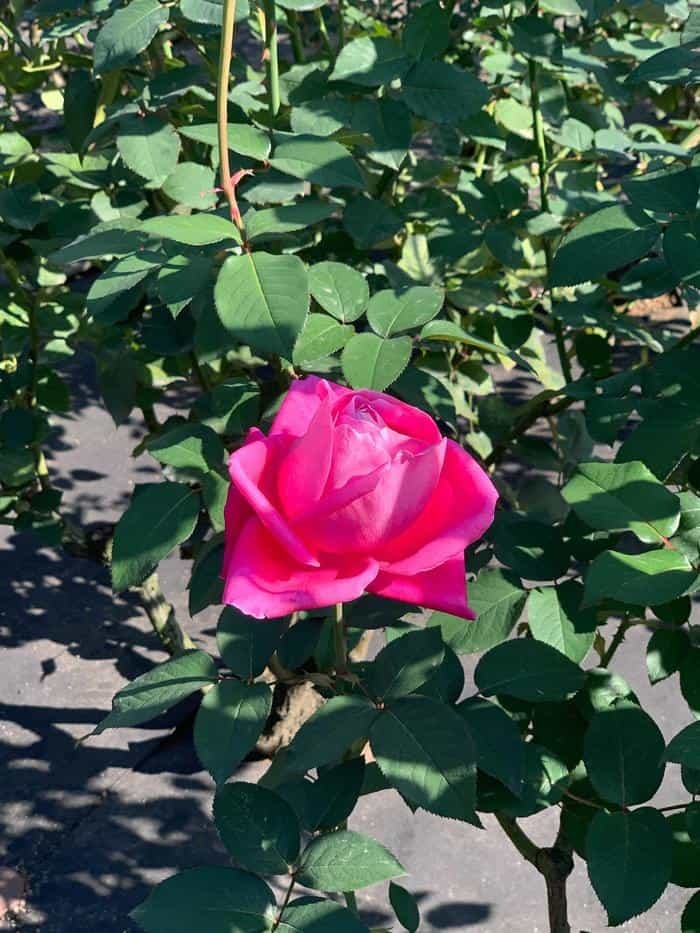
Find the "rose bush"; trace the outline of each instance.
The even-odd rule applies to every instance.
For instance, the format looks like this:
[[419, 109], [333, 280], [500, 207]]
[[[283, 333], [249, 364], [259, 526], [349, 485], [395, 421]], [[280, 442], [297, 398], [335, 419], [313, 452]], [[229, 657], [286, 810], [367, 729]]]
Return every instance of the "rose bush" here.
[[256, 618], [275, 617], [357, 599], [364, 591], [473, 619], [466, 600], [464, 552], [492, 523], [497, 496], [495, 487], [482, 467], [458, 444], [442, 437], [433, 419], [424, 412], [387, 395], [366, 390], [354, 391], [311, 375], [292, 384], [266, 438], [256, 427], [229, 460], [231, 484], [226, 506], [226, 536], [223, 601]]
[[[700, 649], [692, 611], [700, 580], [700, 413], [698, 381], [700, 140], [693, 87], [700, 80], [698, 11], [683, 0], [553, 0], [498, 2], [325, 3], [321, 0], [10, 0], [0, 25], [0, 83], [8, 89], [0, 120], [0, 525], [104, 565], [104, 582], [140, 601], [170, 658], [122, 688], [98, 729], [145, 724], [167, 710], [185, 729], [194, 704], [193, 745], [211, 781], [220, 866], [184, 870], [158, 885], [133, 916], [148, 933], [259, 931], [368, 933], [368, 920], [353, 892], [403, 874], [397, 858], [356, 828], [355, 806], [382, 807], [386, 794], [449, 819], [455, 862], [483, 840], [474, 825], [498, 826], [541, 879], [551, 931], [569, 933], [569, 914], [590, 928], [625, 923], [666, 897], [649, 923], [666, 925], [683, 889], [700, 884]], [[81, 470], [61, 478], [56, 428], [81, 411], [87, 392], [68, 360], [97, 370], [89, 387], [155, 470], [116, 522], [79, 525]], [[186, 621], [159, 591], [158, 564], [175, 552], [191, 563]], [[392, 880], [386, 893], [398, 922], [412, 933], [421, 925], [416, 900]], [[660, 734], [656, 685], [671, 693], [680, 734]], [[567, 881], [577, 863], [598, 896], [567, 903]], [[680, 921], [683, 933], [700, 930], [700, 891], [689, 898]], [[240, 781], [238, 767], [256, 750], [259, 784]], [[636, 657], [629, 684], [618, 661], [625, 638]], [[503, 891], [500, 866], [485, 866], [481, 881]], [[180, 848], [168, 847], [175, 868], [188, 862]], [[9, 859], [25, 863], [13, 833]], [[518, 930], [519, 911], [496, 922]], [[544, 812], [535, 838], [526, 821]]]

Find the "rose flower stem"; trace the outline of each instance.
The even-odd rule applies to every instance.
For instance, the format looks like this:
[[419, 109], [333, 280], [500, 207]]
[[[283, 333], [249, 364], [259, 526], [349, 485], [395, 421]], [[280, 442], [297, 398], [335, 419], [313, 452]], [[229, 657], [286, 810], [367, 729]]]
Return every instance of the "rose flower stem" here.
[[228, 141], [228, 93], [235, 27], [236, 0], [224, 0], [217, 89], [217, 117], [218, 143], [220, 166], [221, 188], [228, 202], [231, 218], [238, 228], [245, 244], [244, 228], [231, 176]]
[[343, 603], [338, 603], [335, 605], [334, 618], [334, 636], [335, 658], [335, 666], [337, 674], [344, 674], [347, 670], [347, 647], [345, 633], [345, 626], [343, 612]]

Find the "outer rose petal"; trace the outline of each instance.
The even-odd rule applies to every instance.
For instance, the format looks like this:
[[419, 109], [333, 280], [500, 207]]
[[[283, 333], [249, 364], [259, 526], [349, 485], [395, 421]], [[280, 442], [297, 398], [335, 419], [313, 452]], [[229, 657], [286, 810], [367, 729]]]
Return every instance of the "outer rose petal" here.
[[223, 601], [256, 618], [277, 618], [298, 610], [315, 609], [358, 598], [377, 574], [378, 563], [370, 558], [352, 556], [331, 561], [325, 560], [322, 569], [310, 568], [294, 563], [256, 517], [250, 517], [233, 543], [224, 585]]
[[318, 562], [286, 520], [272, 503], [263, 490], [266, 469], [273, 475], [280, 458], [276, 456], [278, 444], [265, 437], [261, 432], [254, 428], [249, 433], [247, 441], [244, 445], [233, 453], [229, 459], [229, 473], [233, 483], [243, 498], [265, 526], [285, 549], [292, 558], [301, 563], [311, 566], [319, 566]]
[[453, 441], [447, 440], [446, 455], [440, 480], [424, 510], [413, 525], [375, 556], [379, 559], [383, 570], [402, 575], [421, 573], [438, 566], [478, 539], [492, 523], [498, 494], [488, 475], [475, 460]]
[[292, 383], [274, 420], [269, 433], [270, 437], [280, 434], [290, 434], [297, 437], [303, 435], [308, 429], [310, 423], [321, 403], [327, 397], [340, 398], [352, 391], [325, 380], [311, 375], [301, 380], [296, 380]]
[[388, 572], [380, 572], [373, 583], [367, 587], [369, 592], [385, 597], [416, 604], [428, 608], [446, 612], [467, 619], [472, 620], [476, 618], [475, 613], [467, 605], [464, 558], [461, 553], [431, 570], [409, 576], [402, 576]]

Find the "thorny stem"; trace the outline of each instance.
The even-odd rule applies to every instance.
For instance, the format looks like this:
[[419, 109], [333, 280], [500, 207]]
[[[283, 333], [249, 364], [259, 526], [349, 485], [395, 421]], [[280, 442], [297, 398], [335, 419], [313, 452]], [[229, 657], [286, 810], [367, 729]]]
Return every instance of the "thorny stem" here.
[[279, 112], [280, 102], [280, 94], [276, 15], [275, 0], [264, 0], [264, 20], [265, 28], [264, 33], [265, 49], [264, 56], [266, 61], [267, 79], [268, 102], [270, 118], [270, 129], [272, 129], [274, 119]]
[[290, 881], [283, 901], [278, 913], [272, 925], [271, 930], [273, 931], [277, 929], [282, 921], [285, 910], [290, 900], [296, 881], [296, 876], [293, 872], [290, 877]]
[[524, 833], [515, 820], [501, 813], [495, 813], [496, 818], [506, 834], [523, 858], [536, 868], [544, 878], [547, 892], [550, 933], [570, 933], [571, 928], [569, 924], [566, 886], [568, 877], [573, 869], [571, 848], [566, 841], [560, 827], [553, 848], [540, 848]]
[[155, 632], [158, 636], [166, 649], [173, 657], [196, 647], [186, 632], [182, 630], [176, 619], [174, 607], [167, 601], [160, 587], [157, 572], [153, 572], [139, 587], [133, 589], [138, 594]]
[[609, 645], [602, 657], [600, 663], [600, 667], [607, 667], [620, 646], [624, 640], [627, 631], [631, 626], [632, 623], [628, 620], [622, 620]]
[[[530, 99], [533, 129], [537, 153], [540, 206], [542, 212], [549, 213], [548, 186], [548, 159], [544, 125], [540, 105], [538, 79], [538, 66], [534, 60], [528, 59], [528, 71], [530, 90]], [[567, 382], [571, 382], [573, 377], [569, 360], [566, 349], [561, 321], [555, 318], [553, 322], [555, 339], [562, 373]], [[548, 282], [551, 274], [551, 248], [549, 242], [543, 237], [543, 242]]]
[[217, 86], [217, 118], [221, 187], [229, 205], [231, 219], [236, 224], [245, 242], [243, 224], [231, 175], [228, 142], [228, 92], [235, 26], [236, 0], [224, 0]]

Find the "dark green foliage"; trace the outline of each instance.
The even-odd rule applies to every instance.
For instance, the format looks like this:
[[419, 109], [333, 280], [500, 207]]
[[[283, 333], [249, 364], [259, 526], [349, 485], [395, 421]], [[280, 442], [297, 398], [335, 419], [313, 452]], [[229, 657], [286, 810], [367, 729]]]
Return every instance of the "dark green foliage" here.
[[[227, 0], [125, 0], [84, 4], [43, 1], [8, 5], [0, 77], [8, 101], [0, 114], [0, 524], [108, 565], [114, 590], [142, 600], [173, 657], [124, 687], [96, 730], [146, 724], [189, 697], [198, 757], [216, 784], [214, 821], [236, 867], [190, 869], [158, 885], [133, 917], [147, 931], [368, 933], [352, 902], [296, 895], [296, 883], [339, 894], [399, 876], [404, 868], [379, 842], [346, 828], [361, 797], [382, 790], [439, 815], [480, 826], [478, 811], [493, 812], [517, 841], [521, 817], [560, 807], [559, 866], [575, 849], [613, 926], [651, 908], [668, 883], [699, 887], [700, 723], [687, 724], [666, 746], [640, 684], [617, 673], [617, 652], [646, 647], [646, 667], [653, 690], [672, 690], [685, 723], [700, 715], [700, 647], [692, 624], [700, 563], [700, 373], [696, 330], [700, 305], [700, 168], [694, 95], [700, 76], [698, 11], [684, 5], [543, 0], [538, 4], [412, 3], [405, 5], [286, 0], [236, 4], [236, 19], [249, 44], [265, 43], [265, 55], [236, 52], [226, 89], [216, 84]], [[443, 433], [490, 469], [501, 497], [495, 523], [467, 553], [467, 592], [475, 621], [366, 595], [344, 608], [349, 659], [338, 659], [330, 607], [264, 621], [224, 608], [215, 633], [220, 665], [182, 633], [153, 573], [171, 553], [193, 563], [183, 576], [196, 626], [221, 599], [228, 458], [253, 427], [266, 430], [293, 378], [313, 373], [354, 388], [388, 392], [434, 417]], [[77, 351], [93, 356], [102, 403], [134, 452], [159, 474], [136, 489], [112, 528], [84, 536], [54, 479], [55, 415], [81, 416], [73, 379]], [[288, 739], [256, 786], [234, 780], [242, 761], [275, 741], [278, 728]], [[421, 929], [416, 898], [392, 881], [388, 899], [402, 929]], [[222, 192], [216, 94], [229, 100], [224, 136], [237, 202]], [[648, 803], [680, 771], [683, 789], [664, 815]], [[299, 691], [311, 698], [290, 732], [280, 722]], [[692, 896], [679, 923], [685, 933], [700, 930], [700, 903]], [[466, 486], [454, 491], [447, 524], [474, 492]], [[479, 846], [480, 835], [465, 827], [465, 845]], [[275, 897], [266, 877], [274, 874], [284, 889]], [[278, 36], [293, 56], [274, 54]]]

